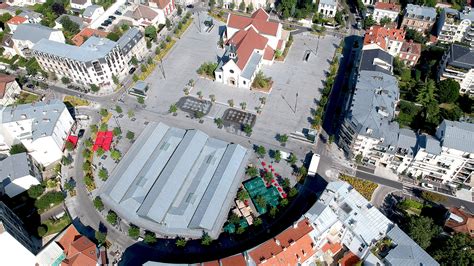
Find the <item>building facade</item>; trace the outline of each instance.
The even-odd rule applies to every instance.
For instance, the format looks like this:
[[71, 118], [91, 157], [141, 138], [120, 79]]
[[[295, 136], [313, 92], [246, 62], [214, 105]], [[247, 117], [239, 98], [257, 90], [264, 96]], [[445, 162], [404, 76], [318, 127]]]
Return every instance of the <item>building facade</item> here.
[[449, 78], [456, 80], [460, 85], [460, 93], [463, 94], [474, 95], [474, 51], [468, 47], [463, 46], [456, 44], [452, 44], [446, 51], [441, 60], [438, 72], [438, 79], [441, 80]]
[[435, 8], [415, 5], [411, 4], [408, 4], [403, 14], [403, 18], [401, 26], [403, 28], [413, 29], [421, 32], [426, 33], [430, 31], [436, 21], [437, 13]]
[[363, 50], [374, 49], [381, 49], [387, 52], [394, 57], [399, 55], [401, 51], [403, 43], [405, 42], [405, 31], [402, 29], [397, 29], [379, 26], [371, 26], [366, 32], [364, 38], [364, 43]]
[[227, 85], [250, 89], [253, 81], [263, 64], [272, 65], [276, 51], [282, 52], [286, 46], [286, 42], [289, 36], [288, 32], [284, 31], [281, 24], [269, 21], [269, 16], [262, 8], [253, 13], [251, 17], [246, 17], [233, 14], [229, 14], [224, 40], [226, 47], [225, 51], [219, 62], [214, 74], [217, 82], [221, 82]]
[[318, 13], [322, 14], [324, 17], [331, 18], [335, 17], [335, 15], [337, 11], [337, 7], [338, 3], [337, 0], [320, 0], [318, 6]]
[[40, 184], [42, 180], [41, 172], [39, 170], [31, 156], [26, 153], [18, 153], [10, 156], [0, 162], [0, 186], [7, 196], [11, 198], [16, 196], [21, 193], [29, 189], [31, 186]]
[[377, 2], [374, 6], [373, 19], [379, 24], [382, 19], [387, 18], [394, 22], [396, 21], [401, 10], [399, 5], [393, 3]]
[[136, 28], [131, 28], [116, 42], [103, 38], [92, 36], [80, 46], [78, 46], [43, 40], [33, 47], [32, 51], [39, 64], [44, 71], [54, 73], [60, 78], [64, 77], [68, 78], [74, 83], [86, 86], [93, 84], [102, 89], [114, 87], [113, 77], [120, 79], [124, 77], [127, 73], [129, 68], [129, 62], [133, 56], [141, 60], [146, 53], [146, 44], [144, 34]]
[[421, 55], [421, 51], [422, 49], [421, 44], [417, 43], [415, 43], [411, 40], [409, 41], [404, 41], [398, 55], [401, 61], [405, 63], [406, 66], [411, 67], [415, 66], [417, 63]]
[[63, 155], [64, 144], [75, 122], [66, 107], [61, 101], [54, 100], [49, 102], [44, 102], [6, 107], [0, 109], [1, 120], [0, 131], [0, 140], [2, 140], [0, 147], [10, 147], [15, 144], [22, 143], [36, 162], [46, 167], [60, 160]]
[[16, 100], [20, 93], [21, 89], [14, 76], [12, 76], [4, 74], [0, 74], [0, 107], [1, 105], [5, 106], [13, 104]]

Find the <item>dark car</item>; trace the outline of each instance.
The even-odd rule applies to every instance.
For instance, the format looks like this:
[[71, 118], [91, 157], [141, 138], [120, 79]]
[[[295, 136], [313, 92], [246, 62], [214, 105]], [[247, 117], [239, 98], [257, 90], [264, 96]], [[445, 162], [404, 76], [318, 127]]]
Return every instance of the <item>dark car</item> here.
[[116, 18], [116, 17], [111, 15], [112, 16], [107, 17], [111, 20], [115, 20]]
[[85, 132], [85, 129], [80, 129], [78, 132], [78, 138], [82, 138]]
[[96, 29], [101, 30], [103, 30], [101, 31], [105, 30], [105, 28], [101, 26]]
[[108, 24], [105, 22], [104, 21], [101, 25], [101, 26], [106, 27], [109, 25], [110, 24]]
[[129, 74], [133, 74], [135, 72], [136, 68], [134, 67], [132, 67], [131, 69], [130, 67]]
[[194, 5], [192, 4], [190, 4], [185, 7], [192, 9], [190, 8], [194, 8]]
[[117, 11], [114, 12], [115, 15], [122, 15], [122, 12], [121, 12], [117, 10]]
[[34, 88], [34, 85], [30, 83], [29, 82], [26, 86], [27, 88], [32, 89]]

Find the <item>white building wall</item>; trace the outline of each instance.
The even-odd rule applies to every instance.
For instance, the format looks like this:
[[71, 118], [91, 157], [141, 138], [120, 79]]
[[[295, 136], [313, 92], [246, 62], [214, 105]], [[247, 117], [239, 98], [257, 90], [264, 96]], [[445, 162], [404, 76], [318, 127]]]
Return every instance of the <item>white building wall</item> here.
[[3, 98], [0, 99], [0, 105], [6, 106], [9, 105], [13, 104], [16, 100], [16, 96], [20, 94], [21, 90], [19, 84], [15, 81], [12, 82], [8, 83], [5, 89], [5, 92]]
[[397, 18], [399, 13], [394, 11], [387, 10], [381, 9], [374, 9], [373, 15], [373, 19], [378, 23], [380, 23], [380, 20], [385, 17], [386, 17], [390, 18], [393, 23], [394, 20], [395, 22]]
[[74, 2], [70, 1], [71, 8], [78, 9], [84, 9], [89, 6], [92, 5], [92, 1], [91, 0], [87, 0], [84, 4], [80, 4], [72, 3]]
[[318, 13], [322, 14], [325, 17], [331, 18], [336, 16], [335, 15], [337, 11], [337, 5], [329, 5], [320, 3], [318, 6]]

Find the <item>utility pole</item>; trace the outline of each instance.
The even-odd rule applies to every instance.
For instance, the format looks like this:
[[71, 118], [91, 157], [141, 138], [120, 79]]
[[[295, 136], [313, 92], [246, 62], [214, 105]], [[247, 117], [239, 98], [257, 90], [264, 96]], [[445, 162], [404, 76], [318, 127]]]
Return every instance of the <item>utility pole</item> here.
[[297, 112], [297, 108], [298, 96], [299, 95], [297, 91], [296, 93], [295, 108], [295, 114]]
[[164, 79], [166, 79], [165, 71], [164, 68], [162, 58], [160, 58], [160, 68], [162, 72]]

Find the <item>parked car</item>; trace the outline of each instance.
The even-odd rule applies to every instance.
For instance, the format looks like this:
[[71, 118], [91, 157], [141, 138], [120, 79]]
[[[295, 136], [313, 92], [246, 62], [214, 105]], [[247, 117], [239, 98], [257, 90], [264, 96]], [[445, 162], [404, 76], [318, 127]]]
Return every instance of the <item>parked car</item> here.
[[424, 188], [432, 190], [434, 189], [434, 186], [431, 184], [423, 182], [422, 184], [421, 182], [421, 186]]
[[105, 28], [101, 26], [96, 29], [103, 31], [105, 30]]
[[135, 72], [136, 68], [134, 67], [132, 67], [131, 69], [130, 67], [129, 74], [133, 74]]
[[78, 138], [82, 138], [85, 132], [85, 129], [80, 129], [78, 132], [78, 136], [77, 134]]
[[194, 5], [192, 4], [190, 4], [185, 7], [192, 9], [190, 8], [194, 8]]
[[33, 89], [34, 87], [34, 85], [30, 83], [26, 84], [26, 87], [30, 89]]
[[117, 11], [114, 12], [115, 15], [122, 15], [122, 12], [121, 12], [117, 10]]
[[116, 17], [111, 15], [112, 16], [107, 17], [111, 20], [115, 20], [116, 18]]

